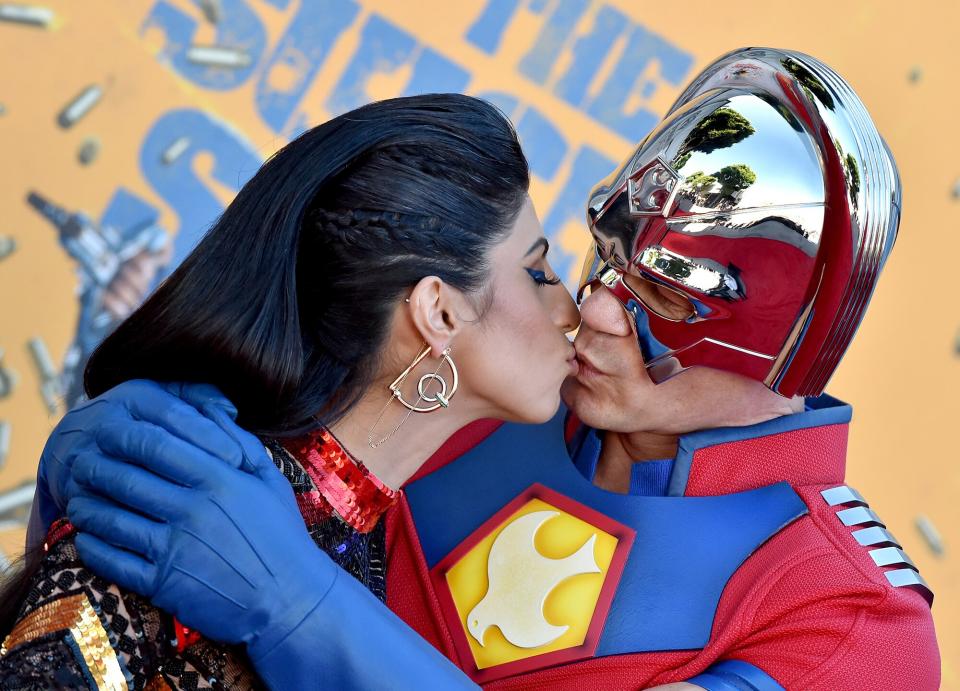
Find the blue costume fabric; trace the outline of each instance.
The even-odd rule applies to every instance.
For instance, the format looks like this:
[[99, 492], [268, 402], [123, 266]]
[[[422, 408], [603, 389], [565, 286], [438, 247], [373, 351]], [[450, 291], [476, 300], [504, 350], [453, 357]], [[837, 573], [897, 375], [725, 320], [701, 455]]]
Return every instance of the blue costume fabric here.
[[[713, 447], [789, 436], [790, 432], [845, 427], [850, 408], [825, 397], [811, 403], [808, 411], [747, 428], [730, 428], [682, 436], [676, 458], [656, 461], [634, 472], [630, 495], [611, 494], [590, 483], [597, 445], [580, 444], [572, 464], [563, 435], [563, 416], [540, 428], [505, 425], [473, 450], [409, 484], [406, 495], [426, 564], [435, 565], [481, 524], [525, 488], [538, 483], [635, 529], [637, 534], [594, 655], [599, 658], [643, 652], [698, 650], [708, 645], [721, 594], [746, 560], [769, 540], [806, 515], [811, 498], [802, 499], [788, 482], [762, 481], [764, 465], [753, 465], [756, 482], [738, 491], [703, 494], [695, 468], [694, 457]], [[371, 680], [394, 687], [453, 688], [470, 683], [427, 646], [418, 648], [410, 631], [366, 601], [354, 590], [331, 591], [295, 624], [255, 623], [263, 637], [275, 641], [260, 659], [283, 684], [301, 685], [330, 669], [344, 688], [364, 688]], [[779, 689], [774, 677], [747, 661], [722, 659], [694, 679], [706, 689]], [[278, 498], [263, 494], [260, 499], [220, 508], [240, 534], [255, 533], [264, 505]], [[281, 580], [291, 578], [291, 592], [301, 592], [304, 565], [292, 564], [267, 545], [255, 551], [262, 567]], [[70, 496], [66, 481], [70, 467], [59, 457], [56, 473], [41, 476], [52, 485], [42, 497]], [[179, 555], [184, 569], [210, 568], [204, 580], [213, 586], [231, 578], [189, 552]], [[235, 449], [219, 449], [206, 454], [214, 458], [229, 457], [232, 469], [259, 465]], [[225, 495], [244, 484], [229, 473], [218, 481]], [[842, 462], [831, 457], [825, 483], [842, 476]], [[262, 591], [248, 602], [255, 611], [270, 612], [262, 603], [270, 596]], [[191, 512], [217, 522], [187, 505], [171, 522], [189, 521]], [[237, 624], [225, 617], [210, 623], [209, 634]], [[180, 589], [174, 582], [162, 596], [176, 602]], [[363, 650], [391, 651], [369, 660]], [[221, 413], [219, 427], [231, 428]], [[41, 503], [39, 513], [56, 513]], [[356, 582], [340, 578], [333, 583]]]
[[[285, 689], [319, 687], [345, 689], [390, 688], [470, 688], [474, 685], [427, 643], [414, 634], [365, 587], [382, 592], [382, 554], [369, 551], [382, 543], [382, 531], [360, 536], [315, 525], [309, 534], [291, 488], [308, 481], [297, 461], [275, 444], [273, 459], [259, 440], [234, 425], [228, 405], [196, 387], [179, 387], [174, 393], [151, 382], [130, 382], [106, 398], [97, 399], [65, 417], [46, 446], [38, 477], [46, 484], [36, 508], [40, 519], [65, 512], [54, 500], [70, 499], [65, 511], [82, 534], [63, 543], [75, 561], [77, 550], [85, 563], [109, 580], [97, 579], [114, 602], [140, 602], [126, 588], [145, 595], [184, 624], [231, 643], [243, 643], [260, 679], [272, 688]], [[191, 658], [198, 646], [176, 651], [152, 646], [142, 656], [176, 688], [189, 688], [198, 671], [243, 668], [234, 651], [212, 645], [215, 657]], [[49, 553], [36, 577], [40, 593], [46, 581], [60, 582], [62, 569]], [[29, 640], [6, 656], [11, 665], [36, 653]], [[182, 685], [166, 673], [185, 665], [196, 668]], [[342, 563], [365, 583], [348, 576], [318, 547], [327, 548]], [[121, 668], [133, 659], [125, 649], [115, 649]], [[109, 498], [136, 505], [142, 516], [110, 502]], [[96, 602], [96, 593], [83, 585], [76, 592]], [[45, 598], [33, 603], [42, 614], [49, 603]]]
[[[451, 441], [407, 487], [403, 505], [388, 531], [388, 605], [476, 680], [499, 691], [532, 688], [577, 691], [584, 688], [634, 689], [687, 680], [707, 689], [858, 688], [936, 688], [939, 661], [928, 603], [932, 594], [864, 498], [843, 483], [850, 407], [825, 396], [807, 401], [807, 410], [747, 427], [706, 430], [681, 436], [666, 486], [650, 481], [667, 462], [655, 461], [651, 473], [634, 470], [630, 494], [609, 493], [591, 482], [600, 447], [598, 435], [557, 418], [552, 427], [477, 426]], [[489, 615], [492, 584], [484, 596], [482, 568], [492, 568], [492, 544], [516, 523], [532, 497], [614, 536], [625, 535], [610, 519], [635, 531], [623, 566], [582, 576], [616, 589], [610, 600], [597, 599], [593, 614], [566, 613], [560, 586], [552, 592], [554, 625], [573, 624], [587, 616], [603, 625], [596, 638], [559, 641], [566, 649], [505, 647], [513, 642], [496, 636], [497, 659], [477, 648], [485, 629], [510, 620]], [[580, 549], [579, 536], [575, 545], [542, 543], [554, 559]], [[518, 593], [526, 590], [521, 571], [516, 571]], [[471, 573], [481, 586], [462, 585]], [[469, 614], [484, 605], [479, 621]], [[563, 431], [574, 454], [572, 464]]]
[[457, 460], [406, 486], [406, 493], [428, 569], [434, 566], [491, 516], [529, 486], [539, 483], [638, 531], [595, 654], [602, 656], [644, 651], [693, 649], [703, 647], [709, 639], [716, 605], [729, 578], [754, 551], [774, 534], [806, 512], [806, 506], [786, 482], [739, 493], [699, 498], [615, 494], [594, 486], [570, 460], [563, 436], [565, 414], [562, 410], [552, 422], [537, 428], [509, 423]]
[[[592, 484], [603, 437], [594, 430], [564, 424], [563, 415], [541, 429], [507, 424], [486, 435], [478, 434], [452, 445], [457, 451], [441, 454], [405, 489], [410, 518], [399, 522], [397, 530], [406, 534], [393, 549], [394, 557], [387, 578], [400, 591], [418, 590], [416, 596], [397, 594], [387, 602], [412, 625], [429, 615], [422, 605], [442, 595], [443, 577], [434, 573], [473, 541], [472, 535], [530, 487], [538, 484], [636, 530], [636, 536], [596, 647], [585, 661], [558, 668], [555, 676], [527, 661], [528, 676], [512, 669], [495, 678], [487, 669], [476, 674], [501, 688], [523, 688], [523, 683], [573, 689], [575, 683], [602, 683], [605, 658], [621, 672], [636, 658], [639, 678], [663, 683], [686, 678], [706, 688], [728, 688], [735, 681], [744, 688], [781, 689], [782, 684], [755, 660], [732, 660], [718, 646], [730, 632], [715, 630], [720, 600], [747, 562], [766, 563], [770, 556], [751, 561], [752, 554], [780, 555], [782, 547], [764, 548], [783, 532], [789, 545], [810, 528], [792, 528], [797, 522], [809, 527], [808, 507], [826, 506], [813, 486], [842, 481], [846, 428], [851, 416], [850, 407], [827, 396], [809, 400], [803, 412], [747, 427], [717, 429], [681, 435], [676, 458], [634, 463], [629, 495], [610, 493]], [[472, 654], [443, 642], [459, 635], [457, 617], [445, 608], [443, 619], [417, 629], [471, 674]], [[657, 659], [679, 670], [678, 659], [710, 660], [684, 676], [667, 676]], [[419, 585], [408, 581], [411, 567], [419, 571]], [[737, 593], [750, 582], [737, 579]], [[415, 554], [401, 557], [407, 544]], [[566, 444], [560, 428], [567, 426]], [[631, 688], [612, 682], [611, 688]]]
[[[765, 672], [750, 663], [738, 660], [726, 660], [710, 667], [708, 671], [688, 681], [711, 691], [779, 691], [783, 687]], [[674, 458], [637, 462], [632, 466], [629, 494], [636, 496], [667, 496], [674, 467]], [[593, 481], [602, 448], [602, 432], [581, 425], [568, 441], [567, 447], [575, 466], [586, 479]], [[807, 413], [818, 408], [831, 410], [830, 416], [840, 423], [848, 420], [848, 407], [828, 398], [805, 406]], [[707, 433], [699, 435], [699, 445], [709, 444], [714, 437]], [[791, 419], [791, 425], [804, 423], [804, 417]], [[723, 433], [723, 440], [733, 440], [728, 430]], [[822, 424], [831, 422], [821, 417], [814, 424]], [[749, 438], [750, 432], [741, 429], [742, 438]], [[686, 442], [685, 449], [695, 448], [696, 443]]]

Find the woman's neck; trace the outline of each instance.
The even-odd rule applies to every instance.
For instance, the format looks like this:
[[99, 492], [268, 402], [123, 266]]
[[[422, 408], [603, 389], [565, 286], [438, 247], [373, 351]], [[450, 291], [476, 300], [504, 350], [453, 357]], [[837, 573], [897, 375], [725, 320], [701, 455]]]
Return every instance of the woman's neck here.
[[[362, 462], [379, 480], [392, 489], [399, 489], [449, 437], [468, 423], [486, 416], [480, 410], [469, 410], [454, 399], [446, 409], [442, 408], [428, 413], [411, 413], [397, 401], [392, 401], [384, 408], [390, 398], [387, 387], [375, 387], [337, 423], [331, 426], [331, 431], [351, 455]], [[369, 442], [377, 443], [385, 438], [384, 442], [374, 448]]]

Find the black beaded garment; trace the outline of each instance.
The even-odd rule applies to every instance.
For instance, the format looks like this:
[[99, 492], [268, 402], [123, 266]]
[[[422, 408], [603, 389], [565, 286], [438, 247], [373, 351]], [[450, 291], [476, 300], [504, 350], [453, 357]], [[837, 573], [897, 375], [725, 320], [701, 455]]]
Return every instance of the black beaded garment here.
[[[189, 631], [144, 598], [97, 577], [84, 567], [74, 545], [72, 525], [61, 519], [50, 530], [41, 567], [32, 577], [30, 590], [21, 607], [17, 622], [0, 649], [0, 690], [70, 689], [129, 690], [258, 689], [263, 688], [242, 647], [215, 643]], [[385, 601], [385, 528], [380, 518], [399, 495], [384, 485], [359, 462], [351, 458], [328, 431], [321, 429], [299, 439], [265, 442], [277, 466], [292, 485], [307, 527], [316, 544], [381, 599]]]

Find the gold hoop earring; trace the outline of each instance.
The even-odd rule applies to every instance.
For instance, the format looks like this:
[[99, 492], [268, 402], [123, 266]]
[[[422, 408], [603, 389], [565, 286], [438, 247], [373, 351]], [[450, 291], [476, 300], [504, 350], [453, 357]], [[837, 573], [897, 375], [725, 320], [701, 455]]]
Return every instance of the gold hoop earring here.
[[[413, 404], [404, 399], [401, 390], [401, 386], [414, 369], [430, 354], [432, 348], [426, 344], [413, 362], [389, 385], [391, 395], [374, 424], [368, 432], [368, 444], [373, 448], [378, 448], [393, 436], [413, 413], [429, 413], [441, 408], [447, 408], [459, 385], [459, 373], [450, 353], [449, 347], [443, 351], [440, 362], [434, 372], [421, 375], [417, 385], [418, 398]], [[374, 433], [390, 404], [395, 399], [409, 410], [396, 426], [383, 438], [378, 441], [373, 440]], [[451, 383], [448, 388], [447, 382], [439, 373], [445, 363], [451, 371]], [[431, 395], [426, 392], [426, 387], [432, 382], [436, 382], [440, 390]], [[419, 407], [424, 402], [430, 405]]]
[[[431, 349], [427, 344], [408, 368], [401, 373], [389, 386], [394, 396], [400, 403], [413, 412], [425, 413], [434, 411], [441, 407], [449, 407], [449, 401], [456, 392], [459, 382], [458, 370], [450, 355], [450, 347], [446, 348], [441, 355], [441, 361], [436, 371], [421, 376], [417, 386], [418, 398], [416, 402], [412, 404], [404, 400], [400, 387], [413, 370], [430, 353]], [[438, 373], [444, 364], [447, 364], [451, 372], [452, 382], [449, 391], [446, 380]], [[432, 395], [428, 395], [425, 390], [430, 381], [436, 381], [441, 390]], [[423, 408], [417, 407], [422, 401], [432, 405]]]

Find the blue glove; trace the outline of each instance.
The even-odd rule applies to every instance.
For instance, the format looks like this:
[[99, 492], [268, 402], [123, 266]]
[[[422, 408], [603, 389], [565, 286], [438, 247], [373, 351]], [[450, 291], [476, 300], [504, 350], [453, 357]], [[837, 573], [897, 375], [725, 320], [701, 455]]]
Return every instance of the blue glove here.
[[316, 547], [305, 528], [291, 487], [257, 439], [233, 424], [230, 439], [243, 458], [241, 463], [228, 463], [148, 420], [102, 421], [94, 436], [100, 451], [80, 454], [73, 461], [73, 480], [98, 496], [77, 496], [69, 502], [67, 516], [81, 532], [75, 541], [83, 561], [99, 574], [152, 600], [155, 605], [175, 615], [183, 623], [221, 641], [246, 644], [251, 661], [264, 681], [273, 688], [475, 688], [464, 675]]
[[718, 661], [702, 673], [690, 679], [687, 683], [701, 688], [707, 691], [784, 691], [784, 687], [779, 684], [773, 677], [751, 663], [734, 659]]
[[73, 480], [71, 468], [78, 455], [98, 451], [92, 434], [102, 422], [148, 419], [169, 432], [238, 468], [244, 463], [246, 454], [263, 454], [263, 448], [255, 438], [242, 437], [233, 433], [240, 429], [233, 422], [237, 413], [236, 408], [215, 387], [205, 384], [162, 384], [145, 380], [130, 380], [69, 411], [52, 432], [41, 455], [38, 471], [37, 488], [27, 534], [27, 549], [35, 548], [42, 543], [52, 522], [64, 514], [69, 499], [82, 491]]

